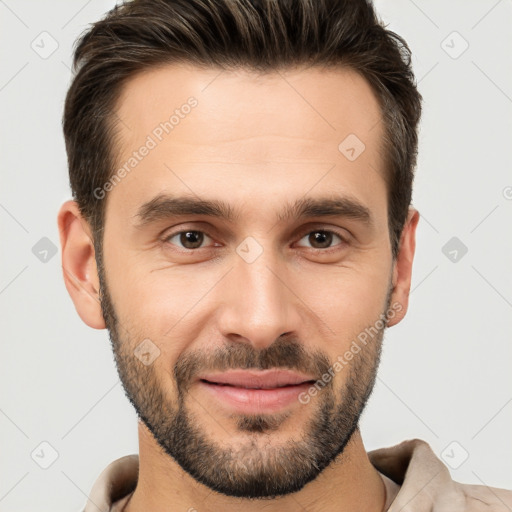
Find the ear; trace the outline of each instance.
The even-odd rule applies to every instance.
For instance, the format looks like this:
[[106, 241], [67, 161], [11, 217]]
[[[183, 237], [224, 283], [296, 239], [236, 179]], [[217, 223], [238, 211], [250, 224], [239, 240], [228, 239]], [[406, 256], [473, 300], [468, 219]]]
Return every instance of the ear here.
[[402, 307], [393, 317], [389, 319], [388, 327], [398, 324], [404, 317], [408, 308], [409, 296], [411, 281], [413, 261], [416, 241], [415, 240], [416, 229], [420, 216], [418, 211], [413, 208], [409, 208], [408, 216], [401, 235], [398, 254], [393, 266], [393, 275], [392, 279], [393, 291], [391, 297], [391, 304], [400, 303]]
[[67, 290], [73, 301], [80, 318], [89, 326], [96, 329], [102, 329], [106, 328], [101, 309], [99, 294], [99, 281], [96, 263], [94, 246], [90, 226], [81, 215], [77, 203], [71, 200], [64, 203], [61, 207], [58, 214], [58, 224], [62, 254], [62, 266], [64, 279]]

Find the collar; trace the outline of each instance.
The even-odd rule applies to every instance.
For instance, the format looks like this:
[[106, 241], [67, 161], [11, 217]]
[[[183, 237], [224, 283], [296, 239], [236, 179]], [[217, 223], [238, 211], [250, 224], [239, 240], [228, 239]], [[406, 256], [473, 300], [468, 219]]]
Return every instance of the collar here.
[[[449, 470], [434, 453], [427, 442], [418, 439], [411, 439], [390, 447], [382, 448], [368, 452], [369, 460], [379, 472], [397, 484], [388, 512], [489, 512], [493, 510], [512, 510], [512, 491], [480, 485], [461, 484], [452, 480]], [[99, 509], [110, 512], [121, 511], [137, 485], [139, 462], [139, 455], [131, 454], [120, 458], [109, 464], [98, 477], [93, 486], [83, 512], [95, 512]], [[387, 485], [388, 492], [392, 486]]]

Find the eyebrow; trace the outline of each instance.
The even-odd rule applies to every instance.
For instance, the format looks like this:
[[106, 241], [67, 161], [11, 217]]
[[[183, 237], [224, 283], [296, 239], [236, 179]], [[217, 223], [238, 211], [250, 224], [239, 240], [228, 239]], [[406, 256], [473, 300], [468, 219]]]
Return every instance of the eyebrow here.
[[[240, 218], [240, 211], [235, 210], [231, 205], [221, 200], [213, 199], [202, 199], [197, 197], [179, 196], [174, 196], [167, 194], [160, 194], [141, 205], [134, 217], [138, 219], [136, 227], [141, 228], [158, 221], [174, 217], [198, 215], [203, 215], [233, 222]], [[334, 196], [336, 197], [301, 198], [292, 203], [286, 204], [283, 209], [277, 216], [277, 220], [281, 222], [293, 219], [301, 219], [309, 217], [343, 217], [352, 219], [365, 224], [369, 227], [373, 227], [373, 217], [368, 207], [352, 196]]]

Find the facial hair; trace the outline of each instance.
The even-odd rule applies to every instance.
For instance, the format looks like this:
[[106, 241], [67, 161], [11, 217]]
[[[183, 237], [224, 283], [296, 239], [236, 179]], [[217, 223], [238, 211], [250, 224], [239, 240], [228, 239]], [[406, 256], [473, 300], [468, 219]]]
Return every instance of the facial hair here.
[[[272, 445], [272, 435], [292, 413], [242, 415], [233, 415], [238, 433], [247, 433], [247, 441], [232, 447], [221, 446], [209, 437], [199, 417], [190, 410], [191, 397], [188, 393], [189, 386], [200, 372], [216, 370], [241, 369], [290, 369], [320, 376], [327, 373], [332, 364], [322, 351], [306, 352], [303, 345], [295, 337], [281, 336], [269, 346], [258, 351], [248, 344], [230, 342], [210, 353], [203, 349], [185, 353], [175, 363], [172, 374], [178, 394], [170, 401], [166, 395], [154, 365], [145, 366], [134, 355], [134, 349], [140, 341], [133, 339], [120, 323], [110, 296], [103, 267], [99, 258], [98, 267], [102, 311], [109, 334], [119, 376], [127, 396], [138, 416], [160, 446], [179, 466], [196, 480], [211, 489], [227, 496], [254, 499], [271, 499], [301, 490], [305, 485], [315, 479], [333, 460], [341, 454], [358, 427], [359, 420], [373, 389], [380, 360], [381, 348], [386, 323], [341, 371], [349, 373], [344, 382], [334, 387], [335, 378], [324, 384], [321, 391], [307, 404], [301, 406], [311, 408], [310, 417], [299, 440], [291, 440], [278, 446]], [[392, 290], [388, 289], [384, 314], [387, 318]], [[262, 449], [261, 436], [267, 436], [268, 443]]]

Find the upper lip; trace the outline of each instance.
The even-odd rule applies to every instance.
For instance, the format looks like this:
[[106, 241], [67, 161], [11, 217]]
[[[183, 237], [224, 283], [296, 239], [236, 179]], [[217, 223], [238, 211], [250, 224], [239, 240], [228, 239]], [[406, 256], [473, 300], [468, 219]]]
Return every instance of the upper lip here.
[[222, 373], [211, 373], [201, 374], [197, 380], [205, 380], [212, 383], [229, 385], [237, 387], [252, 388], [258, 389], [273, 388], [299, 384], [317, 380], [313, 377], [306, 374], [289, 370], [232, 370]]

